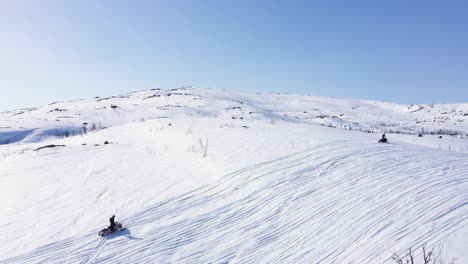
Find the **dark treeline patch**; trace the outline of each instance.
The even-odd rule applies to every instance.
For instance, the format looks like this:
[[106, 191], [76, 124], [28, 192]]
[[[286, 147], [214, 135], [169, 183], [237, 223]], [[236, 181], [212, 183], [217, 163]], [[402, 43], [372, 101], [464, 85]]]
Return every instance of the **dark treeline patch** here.
[[51, 144], [49, 145], [43, 146], [36, 149], [33, 151], [38, 151], [45, 148], [49, 148], [60, 147], [65, 147], [65, 145], [59, 145]]

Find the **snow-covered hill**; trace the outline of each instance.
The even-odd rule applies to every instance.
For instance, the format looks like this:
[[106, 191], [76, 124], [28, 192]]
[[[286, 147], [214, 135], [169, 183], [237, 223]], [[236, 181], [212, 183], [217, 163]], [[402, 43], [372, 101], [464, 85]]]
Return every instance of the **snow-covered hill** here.
[[[337, 99], [297, 95], [264, 95], [202, 89], [185, 88], [170, 91], [156, 90], [137, 92], [122, 96], [53, 104], [35, 109], [1, 113], [2, 139], [9, 142], [0, 147], [0, 263], [392, 263], [390, 255], [426, 244], [437, 249], [446, 261], [456, 258], [456, 263], [468, 263], [466, 247], [468, 242], [468, 140], [460, 136], [448, 136], [388, 134], [391, 144], [377, 144], [378, 134], [350, 130], [373, 130], [380, 133], [384, 129], [414, 133], [439, 130], [466, 132], [468, 104], [421, 106], [417, 108], [388, 103]], [[128, 226], [127, 230], [102, 239], [97, 234], [112, 215]], [[89, 130], [95, 124], [96, 130], [80, 135], [59, 139], [56, 131], [79, 131], [85, 121]], [[52, 144], [61, 146], [34, 150]], [[441, 116], [447, 116], [446, 122], [439, 122]]]
[[60, 135], [64, 133], [78, 133], [84, 122], [94, 127], [109, 127], [147, 119], [193, 117], [213, 117], [248, 120], [266, 120], [270, 122], [286, 121], [292, 123], [316, 124], [347, 129], [381, 133], [381, 132], [411, 134], [468, 134], [468, 104], [402, 105], [391, 103], [360, 100], [338, 99], [312, 96], [279, 94], [254, 94], [187, 87], [170, 90], [155, 89], [130, 93], [125, 95], [68, 102], [57, 102], [41, 107], [11, 111], [0, 113], [0, 144], [22, 141], [33, 142], [41, 141], [46, 137]]

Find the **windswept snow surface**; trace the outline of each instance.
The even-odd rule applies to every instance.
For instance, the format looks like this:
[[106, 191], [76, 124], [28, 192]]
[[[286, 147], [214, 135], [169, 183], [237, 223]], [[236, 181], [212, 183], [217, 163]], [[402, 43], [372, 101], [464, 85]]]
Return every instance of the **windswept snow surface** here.
[[[467, 144], [466, 139], [456, 137], [439, 139], [434, 136], [388, 135], [392, 144], [377, 144], [379, 135], [319, 126], [270, 112], [261, 117], [250, 118], [247, 111], [232, 118], [232, 105], [226, 105], [223, 111], [213, 100], [202, 114], [196, 109], [179, 115], [171, 109], [172, 116], [141, 120], [137, 110], [120, 118], [96, 115], [96, 122], [108, 122], [109, 128], [78, 136], [61, 139], [45, 138], [0, 146], [0, 263], [392, 263], [390, 257], [394, 252], [401, 253], [411, 247], [418, 249], [425, 244], [436, 249], [444, 260], [468, 264], [468, 155], [463, 149]], [[256, 109], [270, 107], [256, 102], [256, 95], [212, 91], [224, 105], [221, 95], [246, 102]], [[96, 234], [108, 224], [108, 218], [116, 213], [116, 220], [127, 226], [127, 230], [102, 238]], [[32, 133], [54, 129], [53, 124], [25, 122], [22, 129], [36, 129]], [[67, 124], [72, 127], [89, 118], [90, 113], [77, 111], [82, 119]], [[439, 146], [447, 140], [459, 148], [454, 151]], [[67, 146], [34, 150], [39, 147], [50, 144]], [[4, 127], [15, 125], [5, 122]], [[86, 108], [77, 104], [77, 109]]]

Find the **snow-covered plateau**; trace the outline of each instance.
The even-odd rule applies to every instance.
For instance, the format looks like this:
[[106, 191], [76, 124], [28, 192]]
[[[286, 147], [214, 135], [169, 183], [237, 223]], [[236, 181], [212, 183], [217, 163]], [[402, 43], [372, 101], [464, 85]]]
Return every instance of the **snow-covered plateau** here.
[[[44, 106], [0, 113], [0, 263], [395, 263], [392, 254], [404, 255], [409, 248], [413, 249], [418, 263], [422, 263], [422, 246], [433, 249], [441, 262], [468, 263], [468, 103], [452, 104], [406, 105], [385, 102], [280, 94], [256, 94], [188, 87], [172, 90], [152, 89], [118, 96], [54, 103]], [[113, 214], [128, 228], [103, 238], [97, 235]], [[390, 144], [376, 143], [385, 132]]]

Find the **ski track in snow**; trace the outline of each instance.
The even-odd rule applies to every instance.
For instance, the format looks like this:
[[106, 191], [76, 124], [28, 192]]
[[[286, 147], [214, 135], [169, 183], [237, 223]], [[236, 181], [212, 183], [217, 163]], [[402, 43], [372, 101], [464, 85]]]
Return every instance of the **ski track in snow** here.
[[430, 246], [443, 246], [445, 239], [468, 223], [468, 155], [460, 153], [448, 153], [404, 145], [368, 143], [364, 144], [360, 141], [341, 141], [323, 145], [274, 160], [239, 170], [222, 178], [217, 182], [167, 200], [159, 202], [126, 219], [118, 219], [129, 228], [101, 239], [97, 235], [98, 230], [76, 237], [46, 245], [31, 252], [4, 260], [0, 263], [222, 263], [392, 263], [389, 259], [393, 252], [401, 252], [411, 246], [418, 247], [426, 243]]

